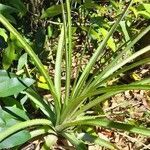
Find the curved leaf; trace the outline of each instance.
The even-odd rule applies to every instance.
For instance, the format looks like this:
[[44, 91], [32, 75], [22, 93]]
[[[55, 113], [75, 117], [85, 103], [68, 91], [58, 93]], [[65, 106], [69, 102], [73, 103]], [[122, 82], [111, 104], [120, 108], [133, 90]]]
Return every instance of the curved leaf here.
[[77, 150], [86, 150], [87, 149], [86, 146], [83, 141], [79, 139], [72, 133], [63, 133], [63, 135], [67, 140], [68, 138], [69, 142], [75, 146]]
[[0, 143], [0, 149], [6, 149], [14, 147], [22, 144], [29, 140], [31, 136], [29, 132], [25, 130], [24, 130], [22, 131], [21, 131], [13, 135], [1, 142]]
[[[8, 136], [10, 137], [6, 139], [1, 142], [0, 143], [0, 149], [2, 149], [11, 148], [24, 143], [28, 140], [29, 140], [31, 136], [30, 137], [30, 133], [26, 130], [21, 130], [23, 131], [19, 131], [19, 132], [14, 134], [10, 136]], [[14, 117], [12, 117], [12, 115], [5, 111], [0, 108], [0, 132], [1, 132], [14, 125], [20, 122], [21, 121], [19, 121]]]
[[118, 148], [108, 141], [105, 140], [97, 136], [89, 134], [90, 133], [84, 133], [81, 135], [79, 136], [82, 136], [81, 139], [86, 142], [86, 141], [91, 143], [95, 143], [94, 144], [108, 148], [112, 150], [117, 150]]

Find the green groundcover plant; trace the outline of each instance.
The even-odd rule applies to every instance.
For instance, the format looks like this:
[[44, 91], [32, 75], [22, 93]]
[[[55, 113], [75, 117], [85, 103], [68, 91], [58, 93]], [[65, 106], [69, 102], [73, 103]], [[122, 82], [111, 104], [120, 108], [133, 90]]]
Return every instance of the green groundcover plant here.
[[[78, 78], [75, 80], [73, 85], [71, 84], [72, 52], [72, 29], [70, 4], [69, 0], [66, 0], [66, 15], [64, 5], [62, 5], [63, 24], [61, 26], [61, 32], [58, 43], [55, 66], [55, 72], [54, 79], [50, 76], [37, 56], [31, 47], [23, 37], [8, 21], [1, 13], [0, 16], [0, 22], [20, 43], [26, 52], [30, 57], [41, 74], [44, 77], [49, 88], [50, 93], [53, 98], [53, 102], [50, 103], [41, 97], [36, 90], [34, 86], [34, 80], [30, 78], [25, 78], [17, 76], [13, 73], [2, 70], [0, 72], [0, 96], [7, 107], [0, 108], [0, 149], [16, 147], [30, 140], [41, 137], [42, 134], [44, 143], [41, 149], [50, 149], [56, 144], [59, 139], [65, 139], [71, 143], [75, 148], [83, 150], [87, 148], [88, 143], [92, 143], [106, 147], [110, 149], [118, 149], [113, 144], [99, 137], [96, 133], [86, 130], [87, 128], [100, 127], [111, 129], [115, 129], [144, 135], [145, 136], [150, 136], [150, 128], [142, 126], [138, 126], [123, 122], [116, 122], [107, 118], [103, 115], [94, 113], [93, 107], [97, 106], [100, 108], [99, 104], [104, 102], [114, 95], [125, 91], [134, 89], [143, 90], [150, 90], [150, 78], [146, 78], [129, 84], [117, 85], [108, 86], [107, 82], [125, 72], [133, 68], [150, 62], [150, 58], [146, 58], [132, 62], [134, 59], [147, 52], [150, 51], [150, 46], [147, 46], [134, 53], [129, 53], [129, 52], [133, 47], [144, 35], [150, 31], [150, 26], [147, 27], [133, 39], [128, 42], [117, 51], [114, 56], [109, 59], [104, 67], [95, 73], [89, 78], [91, 71], [95, 64], [103, 55], [109, 39], [113, 34], [121, 21], [126, 16], [129, 9], [132, 4], [132, 0], [119, 16], [104, 39], [99, 45], [93, 54], [82, 72], [80, 73], [81, 63], [78, 67]], [[27, 114], [25, 110], [19, 102], [15, 100], [18, 93], [22, 93], [27, 97], [39, 108], [45, 117], [41, 118], [34, 118]], [[61, 90], [61, 64], [64, 58], [63, 55], [65, 55], [66, 72], [65, 89], [65, 97]], [[11, 108], [11, 103], [16, 104]], [[128, 54], [128, 58], [124, 56]]]

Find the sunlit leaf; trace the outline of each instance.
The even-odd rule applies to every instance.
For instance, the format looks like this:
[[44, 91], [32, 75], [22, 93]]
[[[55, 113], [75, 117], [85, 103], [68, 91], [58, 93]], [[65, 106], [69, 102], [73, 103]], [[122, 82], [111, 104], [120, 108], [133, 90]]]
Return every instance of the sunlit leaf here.
[[148, 3], [144, 3], [143, 5], [145, 9], [149, 14], [150, 12], [150, 4]]
[[92, 135], [89, 133], [82, 133], [84, 134], [80, 134], [80, 138], [84, 141], [86, 142], [86, 141], [91, 143], [89, 144], [94, 143], [96, 145], [102, 146], [108, 148], [112, 150], [117, 150], [117, 147], [113, 145], [113, 144], [108, 141], [110, 140], [107, 140], [107, 141], [99, 137], [98, 138], [98, 134], [97, 136]]
[[18, 62], [17, 71], [18, 71], [23, 68], [24, 65], [27, 64], [27, 53], [23, 54], [19, 59]]
[[[111, 36], [107, 42], [108, 47], [112, 49], [113, 52], [117, 51], [116, 50], [116, 45], [114, 40], [112, 36]], [[100, 28], [100, 32], [102, 33], [103, 37], [107, 37], [105, 36], [109, 33], [108, 32], [106, 29], [102, 28]]]
[[4, 81], [5, 82], [0, 83], [0, 97], [6, 97], [12, 95], [17, 94], [22, 91], [26, 89], [28, 87], [34, 83], [34, 80], [32, 79], [27, 78], [23, 79], [11, 78]]
[[[21, 130], [23, 131], [20, 131], [12, 135], [8, 138], [4, 140], [1, 142], [0, 143], [0, 149], [6, 149], [14, 147], [18, 145], [20, 145], [24, 143], [29, 140], [31, 136], [30, 137], [30, 133], [26, 130]], [[5, 130], [13, 125], [17, 124], [18, 123], [19, 123], [18, 119], [17, 119], [11, 115], [7, 112], [3, 110], [0, 107], [0, 119], [4, 121], [2, 122], [4, 123], [0, 124], [0, 132], [4, 131]]]
[[10, 67], [12, 63], [16, 56], [15, 52], [15, 48], [14, 44], [9, 42], [8, 45], [8, 46], [3, 52], [3, 59], [2, 60], [3, 68], [6, 70]]
[[147, 19], [150, 19], [150, 13], [145, 11], [138, 11], [138, 15], [140, 15]]
[[82, 140], [77, 138], [75, 135], [76, 134], [70, 133], [63, 133], [63, 135], [67, 140], [68, 138], [69, 142], [73, 144], [74, 146], [75, 144], [76, 149], [79, 150], [86, 150], [87, 149], [86, 146]]

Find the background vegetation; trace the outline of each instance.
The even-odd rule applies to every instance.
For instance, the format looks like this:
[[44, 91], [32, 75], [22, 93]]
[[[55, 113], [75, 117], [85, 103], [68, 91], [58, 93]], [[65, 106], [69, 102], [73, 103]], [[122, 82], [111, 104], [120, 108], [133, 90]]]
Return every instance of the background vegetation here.
[[22, 149], [34, 146], [34, 149], [105, 149], [149, 149], [150, 131], [149, 125], [150, 121], [150, 64], [150, 27], [150, 5], [148, 0], [128, 0], [124, 1], [120, 0], [99, 1], [89, 0], [81, 1], [79, 0], [67, 1], [29, 0], [1, 0], [0, 5], [0, 91], [0, 149]]

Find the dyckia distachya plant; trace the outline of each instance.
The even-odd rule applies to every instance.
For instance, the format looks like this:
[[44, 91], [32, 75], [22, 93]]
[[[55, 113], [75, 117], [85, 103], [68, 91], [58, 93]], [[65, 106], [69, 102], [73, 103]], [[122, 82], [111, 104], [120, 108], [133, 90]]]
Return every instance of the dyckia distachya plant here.
[[[126, 123], [116, 122], [108, 119], [102, 115], [93, 115], [88, 113], [93, 107], [98, 105], [114, 95], [125, 91], [134, 89], [143, 90], [150, 90], [150, 78], [148, 78], [128, 84], [109, 86], [106, 83], [113, 78], [133, 68], [150, 62], [150, 58], [146, 58], [133, 63], [127, 64], [136, 58], [150, 50], [150, 46], [147, 46], [125, 58], [123, 56], [127, 54], [131, 49], [144, 35], [150, 31], [150, 26], [147, 27], [133, 39], [126, 44], [128, 45], [120, 51], [115, 53], [118, 55], [110, 61], [101, 71], [94, 73], [91, 78], [88, 78], [91, 71], [95, 64], [103, 55], [108, 40], [113, 34], [121, 21], [126, 15], [133, 1], [130, 1], [128, 5], [113, 25], [107, 35], [95, 51], [80, 76], [78, 71], [78, 78], [75, 80], [73, 85], [71, 84], [72, 52], [72, 30], [70, 2], [66, 0], [67, 17], [65, 13], [64, 5], [62, 4], [63, 23], [61, 27], [61, 33], [59, 38], [56, 58], [54, 79], [48, 74], [40, 60], [26, 41], [8, 21], [4, 16], [0, 14], [0, 21], [2, 25], [6, 27], [11, 34], [13, 34], [20, 43], [26, 52], [30, 57], [41, 74], [44, 77], [49, 88], [50, 93], [53, 98], [53, 105], [46, 102], [36, 91], [31, 88], [23, 89], [23, 93], [27, 95], [29, 99], [39, 107], [45, 116], [45, 118], [35, 119], [17, 122], [17, 124], [3, 130], [0, 135], [1, 144], [25, 128], [30, 128], [29, 133], [29, 137], [23, 141], [25, 142], [42, 134], [45, 141], [44, 146], [51, 148], [53, 144], [55, 144], [60, 137], [62, 137], [69, 141], [77, 149], [87, 149], [85, 140], [111, 149], [118, 149], [115, 146], [101, 138], [95, 133], [94, 135], [84, 131], [81, 126], [85, 125], [89, 127], [103, 127], [111, 129], [116, 129], [149, 136], [150, 136], [150, 128], [140, 127]], [[65, 98], [62, 98], [61, 87], [61, 64], [63, 57], [62, 57], [65, 53], [66, 75]], [[78, 69], [80, 69], [79, 65]]]

